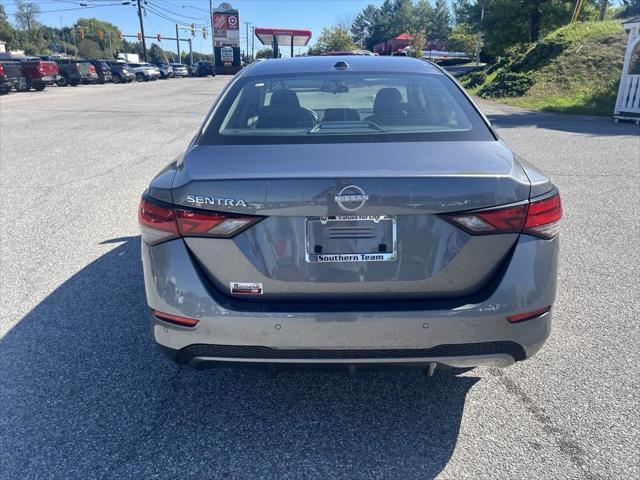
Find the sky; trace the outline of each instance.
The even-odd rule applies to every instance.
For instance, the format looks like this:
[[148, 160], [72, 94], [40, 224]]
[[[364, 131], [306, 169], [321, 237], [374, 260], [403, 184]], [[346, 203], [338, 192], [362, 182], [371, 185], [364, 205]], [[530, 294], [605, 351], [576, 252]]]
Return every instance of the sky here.
[[[380, 5], [384, 0], [229, 0], [233, 7], [239, 10], [241, 26], [241, 49], [245, 50], [245, 26], [243, 22], [250, 22], [252, 26], [308, 29], [312, 31], [311, 46], [323, 27], [335, 25], [340, 18], [353, 18], [368, 4]], [[79, 18], [95, 17], [116, 24], [124, 34], [136, 35], [140, 30], [139, 22], [133, 0], [131, 5], [122, 5], [123, 0], [29, 0], [38, 5], [42, 13], [38, 20], [43, 24], [56, 27], [61, 25], [70, 26]], [[144, 19], [145, 35], [154, 37], [158, 32], [167, 37], [175, 37], [175, 24], [177, 20], [187, 25], [208, 23], [209, 0], [145, 0], [149, 8]], [[207, 53], [211, 53], [211, 38], [203, 39], [199, 31], [193, 39], [193, 50]], [[13, 0], [0, 0], [4, 6], [11, 22], [13, 22], [17, 2]], [[170, 50], [175, 50], [175, 41], [162, 40], [161, 46]], [[287, 56], [289, 48], [282, 48], [282, 54]], [[220, 4], [221, 0], [213, 0], [214, 7]], [[256, 51], [260, 45], [256, 37], [255, 44]], [[180, 34], [186, 38], [190, 33], [184, 32]], [[173, 21], [163, 18], [158, 14], [171, 18]], [[306, 49], [296, 49], [296, 54]], [[88, 5], [83, 8], [80, 4]]]

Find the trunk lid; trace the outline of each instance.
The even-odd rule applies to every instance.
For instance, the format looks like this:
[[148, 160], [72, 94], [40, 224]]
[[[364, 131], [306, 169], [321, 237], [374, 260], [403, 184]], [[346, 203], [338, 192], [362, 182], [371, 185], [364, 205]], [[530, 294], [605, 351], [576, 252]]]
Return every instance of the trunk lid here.
[[[187, 153], [174, 178], [172, 196], [174, 204], [217, 211], [265, 216], [263, 220], [231, 239], [207, 238], [185, 238], [186, 243], [198, 263], [213, 285], [225, 294], [258, 300], [371, 299], [433, 298], [470, 295], [488, 283], [516, 241], [518, 234], [472, 236], [442, 219], [438, 214], [503, 205], [528, 199], [530, 187], [528, 178], [510, 151], [499, 142], [452, 142], [292, 145], [196, 146]], [[260, 294], [234, 292], [233, 284], [261, 284]], [[381, 254], [381, 258], [349, 256], [356, 253]]]

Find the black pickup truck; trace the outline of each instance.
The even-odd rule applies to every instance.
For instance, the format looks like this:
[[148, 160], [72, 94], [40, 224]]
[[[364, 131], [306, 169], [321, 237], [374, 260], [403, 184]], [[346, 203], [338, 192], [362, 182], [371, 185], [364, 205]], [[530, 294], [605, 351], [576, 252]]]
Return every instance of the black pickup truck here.
[[22, 69], [20, 61], [6, 60], [0, 60], [0, 94], [7, 94], [13, 87], [17, 87], [20, 81], [22, 74]]

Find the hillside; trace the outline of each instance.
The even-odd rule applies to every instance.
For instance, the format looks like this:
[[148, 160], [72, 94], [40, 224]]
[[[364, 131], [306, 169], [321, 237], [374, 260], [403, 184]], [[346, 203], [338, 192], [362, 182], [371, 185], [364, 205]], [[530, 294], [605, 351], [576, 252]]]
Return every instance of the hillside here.
[[501, 102], [526, 108], [598, 115], [610, 115], [614, 107], [627, 38], [623, 31], [620, 21], [578, 22], [562, 27], [521, 52], [513, 52], [485, 71], [473, 73], [461, 79], [464, 85], [473, 93], [485, 98], [497, 99]]

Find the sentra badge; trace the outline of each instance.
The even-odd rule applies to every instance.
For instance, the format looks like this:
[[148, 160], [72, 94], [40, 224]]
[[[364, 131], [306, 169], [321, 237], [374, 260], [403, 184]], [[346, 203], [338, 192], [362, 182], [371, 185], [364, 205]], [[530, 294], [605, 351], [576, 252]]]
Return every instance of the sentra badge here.
[[246, 202], [242, 199], [229, 198], [219, 197], [203, 196], [195, 195], [187, 195], [186, 200], [190, 203], [198, 205], [208, 205], [223, 206], [238, 207], [242, 207], [246, 208], [247, 206]]

